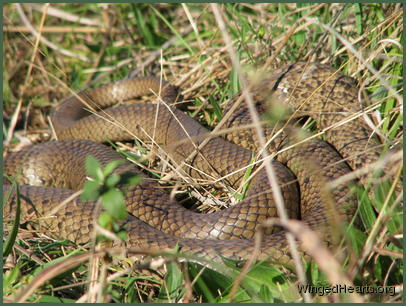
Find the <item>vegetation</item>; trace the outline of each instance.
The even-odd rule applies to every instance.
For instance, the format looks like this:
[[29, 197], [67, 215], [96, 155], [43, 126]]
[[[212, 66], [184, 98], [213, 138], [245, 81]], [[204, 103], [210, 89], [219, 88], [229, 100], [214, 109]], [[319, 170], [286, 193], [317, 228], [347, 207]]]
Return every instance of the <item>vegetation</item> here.
[[[53, 106], [74, 91], [135, 75], [159, 75], [182, 88], [184, 99], [193, 103], [187, 107], [188, 114], [212, 129], [222, 117], [221, 104], [237, 93], [240, 87], [238, 75], [232, 65], [211, 4], [72, 4], [8, 4], [3, 6], [3, 139], [5, 151], [16, 150], [25, 144], [47, 141], [52, 137], [47, 118]], [[245, 277], [240, 277], [240, 269], [228, 261], [215, 272], [195, 263], [179, 262], [175, 254], [165, 256], [163, 261], [154, 256], [143, 261], [98, 250], [99, 259], [91, 258], [92, 253], [65, 241], [56, 241], [34, 232], [20, 230], [12, 252], [3, 257], [3, 300], [12, 302], [17, 296], [30, 302], [73, 302], [77, 301], [128, 302], [297, 302], [307, 298], [313, 301], [355, 301], [354, 295], [320, 295], [314, 293], [306, 297], [299, 291], [297, 275], [282, 266], [259, 264], [253, 266]], [[363, 98], [369, 106], [371, 122], [377, 133], [388, 145], [388, 149], [402, 146], [403, 128], [402, 101], [395, 96], [403, 94], [403, 6], [395, 3], [375, 4], [219, 4], [241, 66], [254, 70], [265, 65], [276, 67], [298, 61], [322, 61], [357, 79]], [[381, 192], [372, 200], [360, 189], [360, 214], [364, 230], [349, 229], [354, 255], [340, 259], [344, 271], [354, 285], [374, 288], [390, 286], [395, 291], [384, 294], [362, 292], [361, 301], [401, 302], [403, 293], [403, 223], [401, 202], [389, 193], [392, 184], [382, 183]], [[308, 284], [317, 286], [328, 285], [327, 276], [312, 262], [304, 264]], [[115, 197], [114, 187], [120, 178], [109, 178], [110, 171], [100, 169], [93, 174], [104, 184], [104, 196]], [[107, 216], [115, 210], [106, 208], [105, 224], [114, 229], [116, 219]], [[127, 149], [129, 144], [121, 143], [115, 145], [119, 150]], [[37, 41], [34, 32], [40, 32], [43, 40]], [[402, 179], [400, 171], [393, 180]], [[119, 235], [125, 237], [120, 228], [116, 228]], [[150, 165], [143, 165], [149, 171]]]

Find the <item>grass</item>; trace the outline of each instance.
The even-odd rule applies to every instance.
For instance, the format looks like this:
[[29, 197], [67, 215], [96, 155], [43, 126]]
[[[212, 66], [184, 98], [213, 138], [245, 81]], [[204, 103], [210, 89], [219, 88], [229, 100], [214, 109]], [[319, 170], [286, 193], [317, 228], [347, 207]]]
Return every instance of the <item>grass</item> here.
[[[27, 19], [53, 46], [41, 42], [37, 46], [15, 4], [6, 4], [3, 10], [4, 33], [3, 50], [3, 131], [6, 150], [18, 149], [25, 143], [47, 141], [51, 137], [47, 117], [53, 106], [69, 94], [68, 88], [75, 91], [134, 75], [160, 75], [182, 88], [184, 98], [192, 103], [186, 111], [205, 126], [213, 128], [222, 118], [221, 105], [237, 93], [240, 87], [238, 75], [231, 63], [210, 5], [206, 4], [126, 4], [115, 5], [99, 4], [54, 4], [49, 7], [41, 29], [42, 8], [29, 11], [27, 5], [22, 5]], [[321, 61], [337, 68], [344, 64], [342, 72], [355, 78], [362, 89], [363, 98], [371, 109], [370, 118], [388, 148], [402, 148], [403, 118], [400, 101], [382, 84], [381, 76], [398, 95], [403, 95], [403, 29], [402, 4], [234, 4], [228, 3], [220, 6], [239, 61], [244, 68], [254, 71], [265, 64], [275, 67], [301, 60]], [[110, 254], [111, 261], [102, 260], [96, 272], [90, 268], [96, 262], [85, 257], [73, 267], [75, 257], [89, 254], [66, 241], [57, 241], [28, 230], [19, 232], [13, 252], [3, 258], [3, 299], [8, 302], [34, 281], [39, 281], [39, 287], [26, 297], [29, 302], [73, 302], [91, 297], [89, 277], [96, 276], [106, 282], [98, 289], [95, 300], [110, 302], [220, 302], [224, 301], [269, 302], [291, 302], [304, 300], [299, 292], [297, 276], [280, 266], [256, 265], [233, 291], [233, 285], [239, 274], [234, 265], [223, 265], [219, 273], [193, 263], [181, 263], [169, 255], [163, 266], [155, 257], [145, 262], [159, 266], [153, 269], [140, 268], [139, 261]], [[372, 201], [364, 190], [359, 190], [360, 216], [365, 230], [349, 229], [353, 255], [339, 259], [346, 274], [356, 286], [394, 286], [395, 294], [361, 294], [364, 301], [402, 302], [403, 280], [402, 242], [403, 234], [402, 207], [397, 199], [389, 195], [390, 184], [382, 182], [382, 190]], [[303, 264], [309, 285], [321, 286], [328, 283], [328, 277], [312, 262]], [[312, 294], [311, 301], [349, 301], [352, 295], [327, 297]], [[344, 45], [335, 34], [316, 24], [314, 19], [341, 34], [351, 45]], [[368, 63], [378, 74], [373, 73], [362, 62]], [[72, 15], [83, 19], [74, 21], [67, 19]]]

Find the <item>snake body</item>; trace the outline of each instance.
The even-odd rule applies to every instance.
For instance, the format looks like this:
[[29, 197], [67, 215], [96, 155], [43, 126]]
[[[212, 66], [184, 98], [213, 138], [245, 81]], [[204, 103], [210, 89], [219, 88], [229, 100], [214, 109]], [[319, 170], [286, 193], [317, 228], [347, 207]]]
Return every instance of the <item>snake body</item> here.
[[[163, 103], [154, 104], [138, 103], [108, 108], [113, 105], [153, 91], [165, 102], [174, 102], [177, 94], [175, 87], [156, 78], [134, 78], [83, 91], [69, 98], [59, 105], [51, 118], [58, 140], [36, 145], [8, 155], [5, 161], [4, 172], [17, 177], [22, 185], [23, 215], [29, 220], [33, 214], [42, 215], [40, 225], [58, 236], [82, 243], [89, 241], [93, 229], [95, 202], [80, 203], [77, 198], [67, 205], [59, 204], [85, 183], [84, 162], [86, 155], [94, 155], [103, 165], [122, 156], [98, 142], [138, 138], [164, 150], [174, 165], [180, 165], [184, 175], [194, 177], [202, 181], [209, 181], [224, 177], [228, 184], [236, 188], [241, 184], [245, 171], [237, 171], [251, 164], [258, 141], [252, 129], [228, 133], [225, 139], [212, 136], [208, 142], [200, 146], [210, 132], [184, 113]], [[257, 106], [262, 109], [270, 96], [296, 110], [297, 116], [308, 115], [316, 119], [319, 128], [323, 130], [329, 143], [315, 139], [291, 147], [292, 141], [285, 132], [278, 134], [270, 144], [269, 149], [278, 152], [276, 161], [272, 161], [290, 218], [300, 216], [304, 223], [317, 232], [327, 244], [331, 244], [332, 218], [340, 216], [342, 221], [349, 221], [354, 214], [356, 201], [347, 184], [341, 185], [326, 193], [326, 183], [348, 173], [353, 169], [359, 168], [377, 160], [380, 156], [379, 141], [369, 137], [370, 130], [359, 117], [340, 125], [345, 118], [362, 110], [357, 97], [357, 89], [352, 79], [327, 66], [316, 63], [296, 63], [266, 74], [262, 81], [252, 88]], [[205, 215], [189, 211], [171, 200], [170, 190], [147, 178], [140, 184], [129, 189], [126, 194], [127, 209], [130, 213], [126, 226], [129, 237], [126, 245], [161, 249], [179, 246], [181, 250], [213, 258], [221, 256], [246, 260], [253, 252], [255, 246], [252, 239], [263, 220], [277, 215], [273, 196], [265, 171], [259, 169], [251, 181], [246, 198], [238, 204], [215, 213]], [[287, 262], [291, 260], [284, 232], [274, 229], [263, 238], [259, 258]], [[250, 121], [247, 109], [242, 102], [225, 125], [229, 127], [240, 126]], [[4, 207], [5, 218], [12, 218], [15, 208], [15, 195]], [[117, 169], [118, 173], [128, 172], [139, 173], [128, 161]], [[265, 126], [265, 134], [270, 138], [274, 130]], [[88, 111], [89, 107], [97, 110], [96, 115]], [[39, 187], [31, 185], [44, 185], [50, 187]], [[238, 95], [231, 102], [239, 100]], [[5, 185], [5, 192], [11, 188]]]

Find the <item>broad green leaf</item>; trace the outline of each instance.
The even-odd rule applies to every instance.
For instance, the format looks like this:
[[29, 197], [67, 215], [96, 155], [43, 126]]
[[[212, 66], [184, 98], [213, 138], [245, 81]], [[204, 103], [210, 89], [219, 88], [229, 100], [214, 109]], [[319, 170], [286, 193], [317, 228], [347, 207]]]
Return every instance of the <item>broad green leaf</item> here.
[[106, 187], [109, 189], [114, 187], [119, 183], [121, 178], [120, 175], [116, 174], [110, 174], [112, 175], [108, 176], [105, 182]]
[[106, 166], [105, 166], [103, 170], [103, 174], [105, 177], [109, 175], [119, 166], [125, 163], [125, 160], [123, 159], [120, 159], [109, 162]]
[[179, 295], [182, 288], [183, 290], [183, 273], [179, 268], [177, 264], [172, 262], [172, 263], [167, 264], [167, 273], [165, 277], [165, 285], [162, 286], [159, 295], [159, 299], [165, 301], [176, 302], [180, 297]]
[[354, 252], [358, 255], [360, 255], [366, 240], [366, 236], [364, 232], [361, 231], [354, 227], [353, 227], [347, 231], [348, 238], [350, 239]]
[[129, 238], [127, 232], [123, 231], [121, 231], [117, 233], [117, 236], [124, 241], [127, 241]]
[[108, 230], [111, 230], [112, 223], [114, 222], [112, 215], [106, 212], [102, 212], [99, 216], [98, 221], [100, 222], [98, 222], [100, 226]]
[[142, 176], [133, 174], [130, 175], [125, 177], [125, 179], [124, 183], [128, 186], [134, 186], [139, 184], [142, 180], [143, 179]]
[[118, 189], [114, 188], [107, 191], [107, 192], [102, 195], [102, 203], [105, 210], [109, 213], [117, 220], [122, 220], [127, 218], [127, 213], [124, 198], [122, 194]]
[[82, 200], [80, 201], [85, 201], [89, 200], [90, 201], [96, 201], [100, 194], [100, 189], [99, 191], [100, 186], [98, 182], [94, 181], [88, 181], [84, 183], [83, 191], [80, 198]]
[[259, 292], [259, 296], [261, 297], [263, 301], [269, 302], [273, 302], [273, 297], [271, 292], [267, 286], [261, 284]]
[[[188, 270], [190, 274], [190, 278], [194, 280], [195, 284], [194, 288], [199, 295], [202, 295], [203, 301], [211, 303], [218, 302], [216, 298], [219, 291], [226, 293], [231, 287], [232, 283], [231, 279], [218, 272], [204, 267], [198, 264], [194, 263], [188, 263]], [[199, 277], [196, 279], [197, 275]], [[201, 271], [203, 268], [203, 272]]]
[[100, 163], [97, 159], [90, 155], [86, 157], [85, 163], [86, 173], [93, 178], [102, 181], [103, 179], [103, 172], [102, 172]]

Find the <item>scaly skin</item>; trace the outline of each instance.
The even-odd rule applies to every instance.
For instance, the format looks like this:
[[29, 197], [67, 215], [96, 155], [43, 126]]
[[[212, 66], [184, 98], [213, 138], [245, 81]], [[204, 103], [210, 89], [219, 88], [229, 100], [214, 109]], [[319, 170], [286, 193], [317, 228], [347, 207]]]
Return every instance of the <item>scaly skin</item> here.
[[[22, 184], [53, 186], [52, 188], [23, 186], [21, 190], [23, 197], [23, 216], [29, 216], [35, 204], [36, 213], [45, 216], [72, 193], [69, 189], [79, 189], [85, 180], [84, 161], [87, 154], [95, 155], [103, 165], [121, 156], [104, 146], [93, 142], [113, 141], [136, 138], [162, 146], [176, 165], [188, 159], [183, 169], [188, 175], [208, 181], [219, 178], [250, 164], [257, 141], [252, 129], [226, 134], [227, 139], [241, 144], [245, 149], [218, 137], [211, 138], [192, 159], [188, 158], [203, 141], [209, 132], [197, 122], [177, 109], [169, 109], [163, 104], [138, 104], [124, 105], [100, 111], [97, 116], [88, 114], [77, 97], [70, 97], [56, 109], [51, 121], [60, 140], [38, 145], [8, 156], [5, 161], [5, 173], [18, 176]], [[261, 169], [253, 179], [246, 199], [237, 205], [213, 214], [203, 215], [186, 210], [170, 200], [169, 191], [148, 178], [128, 191], [126, 195], [127, 207], [131, 215], [126, 222], [129, 236], [128, 246], [136, 246], [156, 248], [172, 248], [179, 245], [183, 251], [194, 253], [217, 259], [221, 256], [245, 260], [253, 253], [254, 243], [252, 239], [261, 222], [270, 217], [277, 216], [272, 194], [265, 171]], [[359, 168], [377, 160], [380, 154], [377, 141], [369, 139], [370, 131], [360, 118], [327, 132], [326, 136], [335, 149], [329, 144], [320, 140], [311, 140], [277, 155], [279, 162], [273, 161], [290, 217], [297, 217], [299, 205], [301, 219], [321, 236], [327, 245], [331, 243], [335, 217], [339, 216], [342, 221], [348, 221], [354, 215], [356, 200], [346, 184], [327, 192], [326, 183], [350, 172], [351, 168], [344, 162], [336, 149], [347, 159], [353, 168]], [[359, 105], [353, 80], [321, 64], [298, 63], [270, 73], [253, 89], [255, 101], [262, 110], [270, 93], [278, 100], [303, 113], [313, 115], [322, 130], [363, 108]], [[173, 102], [176, 98], [176, 88], [155, 78], [137, 78], [114, 83], [81, 92], [79, 96], [90, 106], [98, 110], [149, 92], [150, 87], [156, 93], [161, 92], [162, 101]], [[41, 225], [54, 232], [58, 236], [82, 243], [89, 241], [92, 230], [94, 203], [84, 203], [74, 200], [73, 204], [60, 208], [53, 218], [41, 218]], [[284, 231], [265, 235], [258, 258], [286, 262], [291, 262]], [[246, 107], [242, 105], [231, 117], [227, 126], [240, 126], [249, 123]], [[292, 142], [284, 132], [269, 145], [271, 150], [283, 149]], [[241, 182], [244, 170], [227, 177], [227, 182], [236, 188]], [[4, 211], [6, 217], [12, 217], [14, 210], [14, 202], [12, 197]], [[125, 163], [118, 171], [137, 172], [130, 163]], [[300, 197], [297, 191], [296, 182], [290, 171], [282, 164], [287, 165], [296, 176], [300, 191]], [[271, 137], [271, 128], [264, 128], [267, 137]]]

